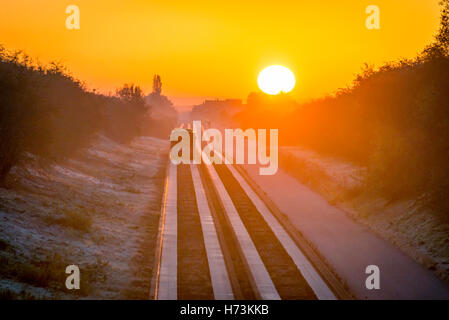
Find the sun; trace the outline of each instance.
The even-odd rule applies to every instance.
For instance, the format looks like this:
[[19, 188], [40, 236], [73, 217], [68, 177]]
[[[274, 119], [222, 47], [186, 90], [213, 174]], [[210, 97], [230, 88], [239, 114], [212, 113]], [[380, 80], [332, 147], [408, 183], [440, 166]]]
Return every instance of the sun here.
[[259, 75], [257, 80], [259, 88], [264, 92], [271, 95], [275, 95], [281, 92], [285, 93], [289, 92], [294, 88], [295, 84], [295, 78], [293, 73], [287, 68], [283, 66], [279, 65], [272, 65], [262, 70]]

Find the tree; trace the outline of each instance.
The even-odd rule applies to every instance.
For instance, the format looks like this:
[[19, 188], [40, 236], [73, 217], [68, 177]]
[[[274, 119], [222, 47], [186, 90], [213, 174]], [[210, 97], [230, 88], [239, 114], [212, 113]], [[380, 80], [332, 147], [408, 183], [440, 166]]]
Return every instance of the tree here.
[[440, 28], [438, 35], [436, 37], [437, 42], [445, 49], [446, 49], [446, 54], [449, 47], [449, 0], [444, 0], [439, 3], [442, 7], [441, 13]]
[[449, 53], [449, 0], [440, 1], [441, 10], [440, 23], [440, 27], [438, 33], [435, 37], [435, 42], [425, 48], [424, 52], [424, 56], [428, 58], [441, 57], [447, 56]]
[[153, 78], [153, 93], [159, 96], [160, 95], [161, 95], [162, 88], [162, 84], [160, 76], [156, 74]]
[[139, 105], [143, 105], [144, 103], [144, 96], [143, 92], [139, 86], [125, 84], [121, 89], [117, 89], [116, 92], [117, 94], [121, 99], [133, 104]]

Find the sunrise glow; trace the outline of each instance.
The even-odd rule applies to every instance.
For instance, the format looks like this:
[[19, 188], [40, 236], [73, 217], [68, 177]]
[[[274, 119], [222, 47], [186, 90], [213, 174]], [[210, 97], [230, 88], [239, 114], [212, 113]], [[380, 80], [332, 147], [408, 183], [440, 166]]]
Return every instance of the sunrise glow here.
[[275, 95], [281, 93], [281, 92], [286, 93], [290, 92], [294, 88], [295, 84], [295, 78], [292, 72], [287, 68], [283, 66], [278, 65], [274, 65], [268, 67], [261, 71], [258, 77], [258, 85], [261, 90], [266, 93], [271, 95]]

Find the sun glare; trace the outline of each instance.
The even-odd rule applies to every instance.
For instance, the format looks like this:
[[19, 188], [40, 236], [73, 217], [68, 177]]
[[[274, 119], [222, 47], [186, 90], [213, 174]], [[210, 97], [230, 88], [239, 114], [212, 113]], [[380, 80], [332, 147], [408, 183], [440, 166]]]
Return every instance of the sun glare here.
[[295, 78], [293, 73], [287, 68], [283, 66], [278, 65], [275, 65], [264, 68], [260, 73], [258, 77], [258, 85], [261, 90], [266, 93], [271, 95], [275, 95], [281, 92], [285, 93], [289, 92], [294, 88], [295, 84]]

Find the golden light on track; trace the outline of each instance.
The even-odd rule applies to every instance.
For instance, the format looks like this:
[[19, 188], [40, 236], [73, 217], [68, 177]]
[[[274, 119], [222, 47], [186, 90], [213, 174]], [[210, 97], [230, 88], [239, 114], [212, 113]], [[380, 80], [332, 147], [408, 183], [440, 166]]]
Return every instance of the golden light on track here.
[[293, 73], [287, 68], [283, 66], [277, 65], [273, 65], [268, 67], [267, 67], [261, 71], [258, 77], [258, 85], [261, 90], [266, 93], [271, 95], [275, 95], [281, 92], [285, 93], [289, 92], [294, 88], [295, 84], [295, 78]]

